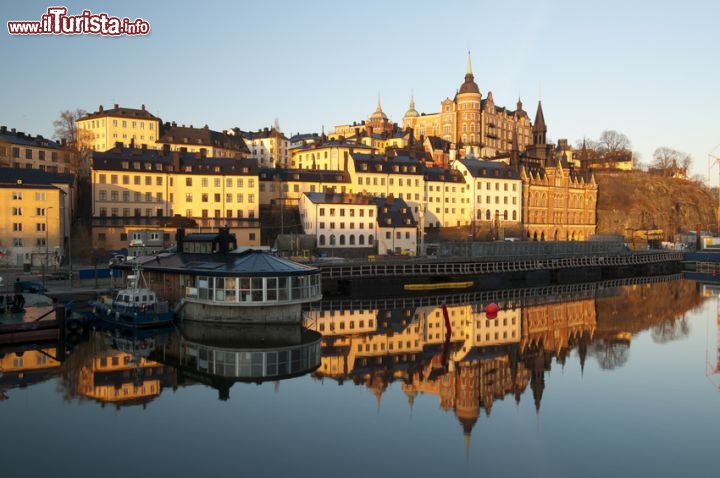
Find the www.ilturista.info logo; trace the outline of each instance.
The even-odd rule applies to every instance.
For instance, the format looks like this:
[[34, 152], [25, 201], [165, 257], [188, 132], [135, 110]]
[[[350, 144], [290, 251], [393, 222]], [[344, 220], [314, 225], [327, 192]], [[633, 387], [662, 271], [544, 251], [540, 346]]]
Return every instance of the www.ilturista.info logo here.
[[89, 10], [85, 10], [79, 15], [67, 15], [67, 7], [51, 7], [47, 9], [47, 13], [42, 15], [40, 21], [7, 21], [8, 32], [13, 35], [45, 35], [49, 34], [60, 35], [90, 34], [114, 36], [125, 35], [147, 35], [150, 31], [150, 24], [140, 18], [133, 20], [106, 15], [106, 13], [94, 14]]

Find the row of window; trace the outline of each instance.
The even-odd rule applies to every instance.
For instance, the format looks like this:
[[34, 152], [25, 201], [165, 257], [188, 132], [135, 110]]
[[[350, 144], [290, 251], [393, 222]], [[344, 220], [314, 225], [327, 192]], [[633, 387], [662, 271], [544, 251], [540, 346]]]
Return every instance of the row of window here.
[[[23, 212], [24, 212], [22, 207], [12, 207], [12, 215], [15, 216], [24, 216]], [[47, 208], [41, 208], [39, 207], [35, 209], [35, 216], [46, 216], [47, 214]]]
[[[12, 147], [10, 151], [11, 151], [11, 157], [16, 159], [20, 158], [20, 147]], [[30, 160], [34, 159], [33, 149], [29, 148], [25, 148], [24, 154], [24, 158]], [[45, 161], [48, 153], [44, 150], [37, 150], [37, 159], [41, 161]], [[50, 151], [50, 158], [53, 163], [58, 161], [58, 151]], [[5, 147], [0, 147], [0, 157], [6, 157], [6, 151]]]
[[[140, 185], [144, 182], [144, 185], [149, 186], [153, 184], [152, 180], [153, 176], [145, 176], [133, 175], [133, 185]], [[126, 175], [119, 176], [116, 174], [111, 174], [109, 184], [119, 184], [120, 178], [123, 185], [130, 185], [130, 176]], [[245, 184], [245, 178], [235, 178], [235, 182], [232, 178], [226, 178], [225, 182], [225, 186], [229, 188], [235, 186], [239, 188], [243, 188]], [[106, 173], [100, 173], [98, 176], [98, 184], [108, 184], [108, 178]], [[222, 182], [221, 178], [212, 178], [212, 187], [218, 188], [222, 187]], [[205, 188], [210, 187], [210, 178], [200, 178], [200, 186]], [[155, 186], [163, 186], [163, 176], [155, 176]], [[194, 178], [190, 177], [185, 177], [185, 186], [192, 187]], [[249, 178], [247, 181], [247, 188], [255, 188], [255, 179]], [[172, 187], [174, 182], [172, 177], [168, 177], [168, 186]], [[156, 163], [156, 167], [162, 168], [162, 163]], [[148, 166], [152, 163], [146, 163]], [[144, 181], [142, 179], [144, 176]]]
[[[13, 247], [25, 247], [25, 242], [24, 238], [13, 238], [12, 241]], [[45, 247], [47, 243], [45, 237], [37, 237], [39, 238], [35, 238], [35, 246], [40, 247]]]
[[[336, 208], [332, 207], [334, 208], [329, 208], [329, 216], [336, 216]], [[326, 209], [322, 206], [319, 211], [319, 216], [324, 218]], [[374, 217], [374, 209], [368, 207], [368, 217]], [[339, 208], [339, 216], [343, 217], [345, 214], [346, 208]], [[365, 209], [359, 209], [359, 214], [358, 212], [359, 217], [365, 217]], [[349, 209], [349, 216], [354, 218], [355, 214], [355, 209]]]
[[[340, 235], [331, 234], [327, 236], [324, 234], [320, 234], [318, 238], [318, 245], [321, 246], [327, 246], [325, 245], [333, 246], [337, 245], [342, 246], [346, 245], [346, 239], [347, 239], [347, 245], [356, 245], [356, 234], [348, 234], [346, 238], [346, 234], [338, 234]], [[364, 246], [362, 245], [374, 246], [374, 241], [375, 239], [373, 234], [366, 235], [364, 234], [357, 234], [357, 245]]]

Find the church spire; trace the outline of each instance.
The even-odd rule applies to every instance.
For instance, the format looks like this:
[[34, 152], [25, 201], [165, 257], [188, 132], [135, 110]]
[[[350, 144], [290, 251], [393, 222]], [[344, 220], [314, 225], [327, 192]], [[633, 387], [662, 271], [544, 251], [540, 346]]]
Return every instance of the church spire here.
[[473, 75], [472, 71], [471, 56], [469, 49], [468, 51], [468, 57], [467, 62], [466, 75]]
[[538, 105], [534, 123], [532, 128], [533, 136], [533, 144], [537, 144], [539, 145], [546, 144], [546, 139], [547, 127], [545, 123], [542, 107], [541, 101], [538, 101]]

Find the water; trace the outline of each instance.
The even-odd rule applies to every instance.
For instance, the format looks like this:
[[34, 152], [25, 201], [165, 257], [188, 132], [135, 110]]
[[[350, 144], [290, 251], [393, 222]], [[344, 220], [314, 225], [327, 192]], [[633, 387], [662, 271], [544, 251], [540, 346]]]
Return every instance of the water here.
[[442, 301], [427, 298], [416, 306], [389, 308], [387, 304], [347, 304], [326, 302], [308, 316], [307, 325], [324, 335], [271, 333], [263, 339], [257, 330], [222, 331], [214, 336], [198, 331], [163, 330], [134, 336], [114, 331], [96, 331], [79, 341], [62, 364], [55, 362], [52, 345], [39, 352], [3, 349], [0, 388], [5, 399], [0, 402], [2, 476], [155, 476], [468, 476], [717, 476], [717, 445], [720, 434], [720, 374], [714, 372], [718, 364], [718, 303], [712, 289], [675, 276], [660, 279], [621, 281], [500, 297], [497, 323], [484, 314], [489, 295], [448, 296], [446, 308], [452, 326], [451, 341], [446, 344]]

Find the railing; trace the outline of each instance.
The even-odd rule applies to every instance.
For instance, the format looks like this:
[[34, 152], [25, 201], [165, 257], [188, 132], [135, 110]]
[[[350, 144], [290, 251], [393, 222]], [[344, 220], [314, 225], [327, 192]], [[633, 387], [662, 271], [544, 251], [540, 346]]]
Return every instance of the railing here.
[[376, 262], [321, 265], [323, 279], [342, 279], [376, 277], [380, 276], [389, 277], [454, 276], [518, 272], [587, 267], [616, 266], [627, 266], [671, 262], [682, 262], [683, 252], [665, 252], [603, 256], [588, 256], [533, 259], [499, 259], [487, 261], [459, 260], [439, 260], [431, 262], [422, 261], [402, 262]]

